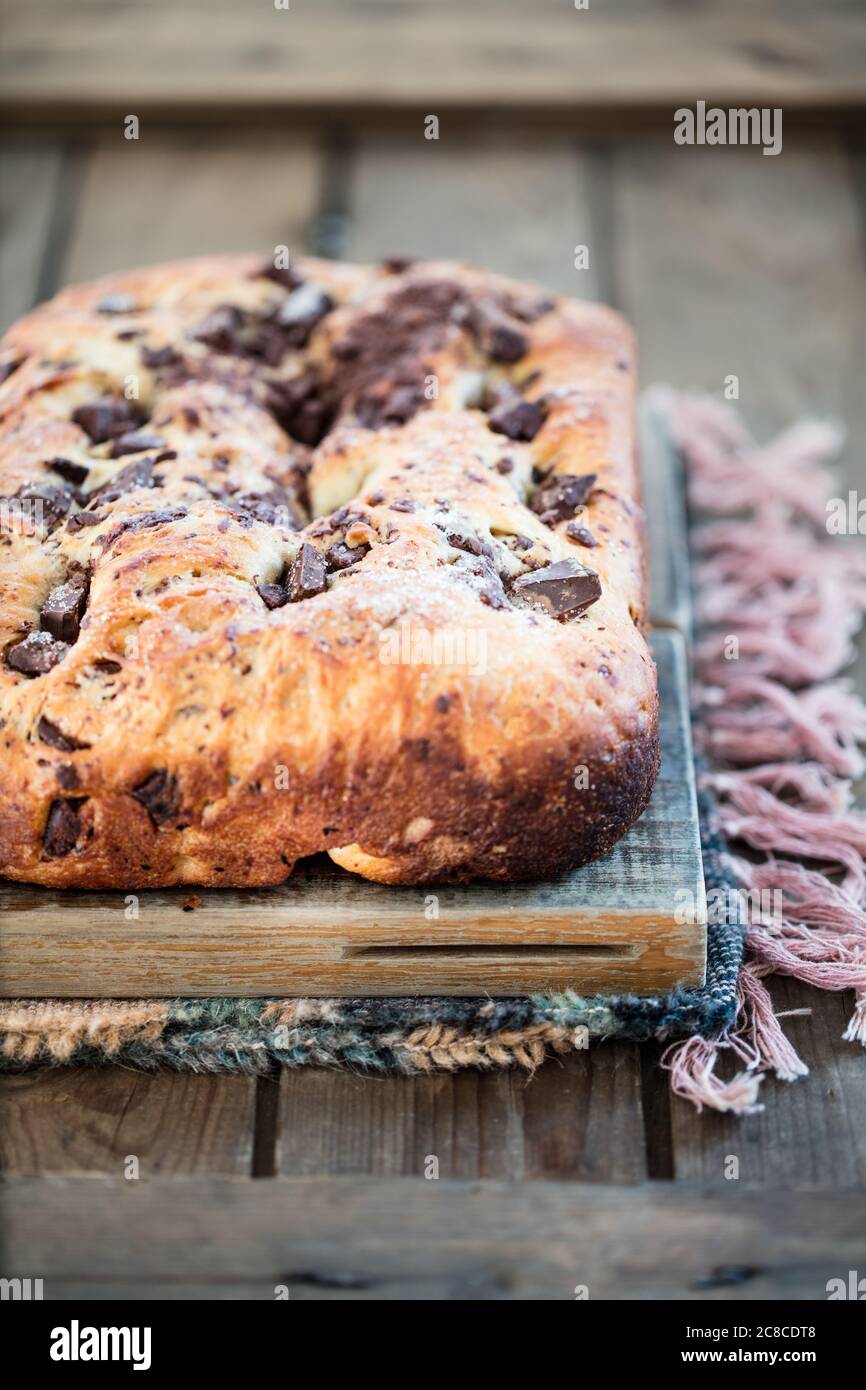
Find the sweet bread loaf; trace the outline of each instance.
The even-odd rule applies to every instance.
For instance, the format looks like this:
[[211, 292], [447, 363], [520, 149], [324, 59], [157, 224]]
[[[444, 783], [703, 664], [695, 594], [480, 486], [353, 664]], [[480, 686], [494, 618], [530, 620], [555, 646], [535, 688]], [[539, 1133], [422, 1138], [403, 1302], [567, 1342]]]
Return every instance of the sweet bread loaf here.
[[68, 289], [7, 332], [0, 357], [0, 875], [60, 887], [278, 884], [300, 858], [324, 851], [345, 868], [378, 881], [416, 883], [548, 877], [607, 851], [644, 810], [657, 772], [656, 672], [644, 638], [643, 544], [634, 452], [635, 347], [628, 326], [607, 308], [568, 301], [460, 264], [393, 261], [369, 268], [303, 259], [284, 269], [251, 256], [210, 258], [149, 268]]

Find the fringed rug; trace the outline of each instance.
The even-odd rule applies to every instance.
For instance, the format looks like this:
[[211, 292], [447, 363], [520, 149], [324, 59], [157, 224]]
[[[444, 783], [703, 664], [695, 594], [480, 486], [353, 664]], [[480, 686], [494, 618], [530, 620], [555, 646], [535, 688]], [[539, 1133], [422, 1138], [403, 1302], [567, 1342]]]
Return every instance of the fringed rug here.
[[[692, 512], [706, 518], [690, 530], [698, 635], [694, 700], [697, 744], [703, 764], [701, 807], [708, 904], [708, 968], [706, 986], [652, 998], [561, 995], [522, 999], [225, 999], [146, 1001], [13, 1001], [0, 1004], [0, 1065], [8, 1070], [67, 1063], [258, 1073], [279, 1066], [338, 1066], [406, 1073], [464, 1067], [537, 1067], [549, 1053], [564, 1053], [606, 1038], [671, 1043], [664, 1055], [674, 1091], [701, 1106], [747, 1114], [758, 1108], [759, 1083], [768, 1072], [791, 1081], [808, 1071], [781, 1031], [764, 980], [773, 973], [791, 975], [822, 989], [854, 991], [854, 1013], [844, 1037], [866, 1045], [866, 816], [851, 809], [851, 780], [865, 770], [858, 744], [866, 741], [866, 707], [839, 675], [853, 658], [852, 640], [866, 613], [866, 555], [857, 542], [834, 535], [852, 527], [827, 466], [840, 440], [825, 424], [802, 424], [758, 448], [733, 410], [710, 399], [656, 393], [685, 461]], [[716, 1066], [725, 1053], [734, 1059], [734, 1077], [722, 1080]]]

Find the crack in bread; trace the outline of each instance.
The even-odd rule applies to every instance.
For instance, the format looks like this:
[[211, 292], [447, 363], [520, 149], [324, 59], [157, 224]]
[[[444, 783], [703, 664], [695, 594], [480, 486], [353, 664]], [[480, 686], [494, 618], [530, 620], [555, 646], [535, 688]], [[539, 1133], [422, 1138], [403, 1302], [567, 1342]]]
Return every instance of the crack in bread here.
[[324, 851], [349, 870], [383, 882], [421, 883], [550, 877], [608, 851], [645, 809], [659, 765], [656, 675], [645, 639], [643, 534], [634, 451], [635, 346], [628, 325], [608, 308], [561, 299], [482, 271], [446, 262], [364, 267], [302, 259], [285, 271], [236, 255], [157, 266], [70, 288], [12, 327], [0, 347], [0, 875], [60, 887], [142, 888], [181, 884], [252, 886], [283, 882], [300, 858]]

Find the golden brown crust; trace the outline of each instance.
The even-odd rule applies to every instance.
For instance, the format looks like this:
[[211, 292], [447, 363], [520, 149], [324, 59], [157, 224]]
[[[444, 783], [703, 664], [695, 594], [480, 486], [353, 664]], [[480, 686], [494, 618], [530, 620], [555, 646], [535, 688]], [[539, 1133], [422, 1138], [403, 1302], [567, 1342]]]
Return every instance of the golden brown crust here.
[[[561, 300], [544, 306], [537, 291], [467, 267], [435, 262], [397, 271], [302, 260], [296, 273], [334, 306], [306, 329], [281, 307], [293, 291], [263, 275], [257, 258], [229, 256], [140, 270], [69, 289], [8, 332], [0, 361], [15, 368], [0, 389], [0, 875], [53, 886], [136, 888], [180, 883], [250, 885], [282, 882], [300, 857], [324, 850], [350, 870], [391, 883], [550, 876], [607, 851], [644, 810], [656, 775], [658, 714], [654, 668], [643, 636], [643, 544], [634, 453], [634, 344], [626, 323], [604, 307]], [[602, 595], [581, 615], [559, 620], [523, 601], [514, 579], [566, 559], [598, 573]], [[596, 474], [580, 517], [531, 509], [539, 481]], [[94, 400], [122, 400], [146, 441], [95, 442]], [[301, 545], [313, 546], [331, 567], [321, 593], [284, 602]], [[533, 439], [513, 439], [494, 428], [496, 405], [520, 397], [545, 417]], [[35, 675], [16, 648], [41, 626], [69, 638], [52, 668]], [[87, 597], [83, 618], [57, 619], [55, 587], [73, 581]], [[42, 497], [41, 523], [33, 510], [35, 484], [56, 488]]]

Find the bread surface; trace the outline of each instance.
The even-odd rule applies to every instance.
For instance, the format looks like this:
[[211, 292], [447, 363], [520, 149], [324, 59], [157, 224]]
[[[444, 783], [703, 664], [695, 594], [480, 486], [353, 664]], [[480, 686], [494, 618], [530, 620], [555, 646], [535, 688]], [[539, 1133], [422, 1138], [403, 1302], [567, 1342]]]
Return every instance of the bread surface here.
[[301, 259], [287, 268], [236, 255], [157, 266], [70, 288], [12, 327], [0, 352], [0, 875], [64, 888], [279, 884], [302, 857], [324, 851], [345, 868], [378, 881], [416, 883], [549, 877], [606, 852], [645, 809], [658, 766], [656, 675], [644, 636], [643, 536], [634, 442], [635, 343], [625, 321], [603, 306], [571, 301], [458, 264], [401, 262], [365, 267]]

